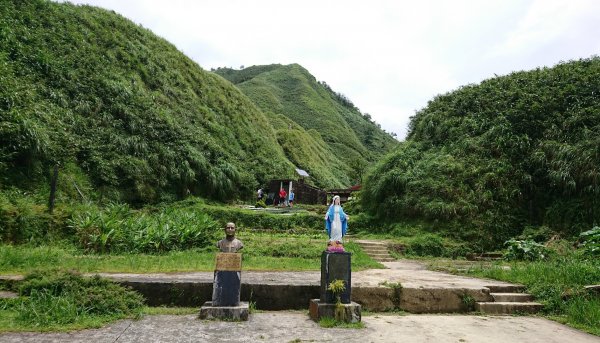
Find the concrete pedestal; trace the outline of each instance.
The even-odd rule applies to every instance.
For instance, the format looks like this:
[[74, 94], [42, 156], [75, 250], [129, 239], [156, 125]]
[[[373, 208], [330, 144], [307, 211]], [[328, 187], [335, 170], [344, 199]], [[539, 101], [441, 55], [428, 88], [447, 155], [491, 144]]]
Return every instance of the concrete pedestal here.
[[240, 302], [241, 282], [241, 254], [235, 253], [218, 253], [216, 256], [216, 265], [214, 275], [212, 301], [205, 302], [200, 310], [199, 319], [215, 319], [235, 321], [248, 321], [249, 307], [247, 302]]
[[240, 302], [241, 278], [241, 272], [237, 271], [214, 271], [214, 276], [212, 302], [215, 306], [238, 306]]
[[350, 304], [351, 294], [351, 253], [347, 252], [331, 252], [323, 251], [321, 259], [321, 270], [320, 299], [321, 303], [336, 303], [337, 299], [332, 292], [327, 290], [328, 285], [335, 280], [340, 280], [344, 281], [345, 287], [345, 291], [339, 295], [342, 304]]
[[338, 305], [333, 303], [323, 303], [318, 299], [311, 299], [309, 306], [309, 316], [315, 321], [319, 321], [323, 317], [330, 317], [343, 322], [352, 323], [356, 323], [361, 321], [361, 305], [351, 301], [349, 304], [340, 304], [338, 309]]
[[240, 321], [247, 321], [249, 314], [249, 306], [247, 302], [241, 302], [236, 306], [213, 306], [212, 302], [208, 301], [201, 307], [199, 315], [199, 319], [215, 319], [219, 320]]
[[[309, 305], [309, 314], [312, 320], [318, 321], [324, 317], [330, 317], [342, 322], [355, 323], [361, 321], [361, 305], [351, 301], [351, 253], [347, 252], [333, 252], [323, 251], [321, 259], [321, 270], [320, 299], [311, 299]], [[340, 303], [336, 304], [338, 300], [334, 294], [327, 289], [330, 283], [336, 280], [343, 280], [345, 287], [344, 292], [340, 294]]]

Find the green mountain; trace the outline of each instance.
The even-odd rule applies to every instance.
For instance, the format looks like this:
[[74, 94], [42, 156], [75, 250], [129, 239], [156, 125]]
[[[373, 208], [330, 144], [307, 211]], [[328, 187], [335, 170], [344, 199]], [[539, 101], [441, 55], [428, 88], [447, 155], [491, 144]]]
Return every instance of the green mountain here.
[[363, 205], [372, 214], [398, 222], [416, 220], [427, 222], [438, 228], [448, 228], [451, 233], [466, 238], [478, 238], [493, 245], [522, 232], [524, 228], [542, 226], [566, 235], [576, 234], [600, 223], [600, 57], [559, 64], [554, 67], [516, 73], [487, 80], [477, 85], [469, 85], [435, 98], [411, 120], [408, 139], [400, 148], [387, 156], [370, 173], [364, 185]]
[[294, 175], [294, 166], [286, 157], [279, 143], [279, 133], [274, 130], [264, 113], [237, 88], [217, 75], [205, 71], [165, 40], [113, 12], [88, 6], [77, 6], [40, 0], [3, 0], [0, 10], [0, 189], [16, 188], [30, 192], [47, 192], [49, 172], [55, 164], [60, 166], [59, 179], [63, 194], [141, 203], [167, 200], [193, 194], [222, 199], [248, 195], [269, 178]]
[[[325, 83], [320, 83], [305, 69], [298, 64], [286, 65], [273, 64], [264, 66], [254, 66], [240, 70], [228, 68], [218, 68], [215, 72], [235, 84], [264, 111], [278, 133], [278, 139], [290, 160], [315, 175], [319, 175], [319, 180], [329, 180], [339, 186], [347, 186], [357, 181], [368, 164], [375, 161], [396, 146], [398, 142], [373, 122], [368, 114], [363, 114], [344, 96], [335, 92]], [[282, 119], [287, 117], [291, 122]], [[321, 169], [326, 165], [326, 170]]]

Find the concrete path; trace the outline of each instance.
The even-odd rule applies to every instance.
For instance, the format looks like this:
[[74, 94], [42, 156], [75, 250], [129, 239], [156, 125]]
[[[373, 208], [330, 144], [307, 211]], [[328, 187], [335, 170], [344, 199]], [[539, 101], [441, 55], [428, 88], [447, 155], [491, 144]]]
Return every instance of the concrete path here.
[[599, 343], [600, 338], [578, 331], [548, 320], [532, 317], [502, 317], [415, 315], [406, 316], [388, 315], [378, 315], [363, 317], [364, 329], [321, 328], [304, 313], [282, 311], [251, 314], [248, 322], [200, 321], [194, 315], [176, 316], [149, 316], [137, 321], [123, 320], [101, 329], [80, 331], [71, 333], [13, 333], [0, 335], [0, 341], [5, 343], [28, 342], [200, 342], [400, 342], [477, 342], [500, 343], [514, 342], [545, 343]]
[[[389, 269], [374, 269], [352, 272], [352, 287], [381, 287], [385, 283], [399, 283], [405, 288], [441, 288], [445, 289], [454, 288], [480, 289], [491, 285], [506, 286], [511, 284], [501, 281], [468, 277], [427, 270], [424, 262], [411, 260], [400, 260], [396, 262], [382, 262]], [[320, 285], [320, 271], [276, 272], [243, 271], [243, 282], [252, 284], [256, 283], [274, 285]], [[164, 273], [142, 274], [120, 273], [100, 273], [101, 276], [108, 277], [116, 281], [141, 280], [152, 282], [213, 282], [213, 272], [192, 272], [190, 273]]]
[[441, 272], [427, 270], [426, 263], [413, 260], [399, 260], [395, 262], [383, 262], [382, 264], [390, 269], [372, 269], [352, 273], [353, 281], [353, 286], [374, 287], [385, 281], [389, 283], [397, 282], [406, 288], [472, 288], [477, 289], [491, 285], [504, 286], [512, 285], [509, 283], [488, 279], [482, 279], [449, 274]]

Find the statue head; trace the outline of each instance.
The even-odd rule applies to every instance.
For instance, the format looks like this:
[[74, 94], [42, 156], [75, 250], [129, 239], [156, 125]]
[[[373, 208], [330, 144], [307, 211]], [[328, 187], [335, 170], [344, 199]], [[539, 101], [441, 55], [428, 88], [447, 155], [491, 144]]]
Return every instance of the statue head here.
[[234, 223], [232, 222], [228, 222], [224, 228], [227, 238], [231, 238], [235, 237], [236, 227]]
[[337, 195], [333, 197], [332, 201], [332, 205], [340, 205], [340, 197]]

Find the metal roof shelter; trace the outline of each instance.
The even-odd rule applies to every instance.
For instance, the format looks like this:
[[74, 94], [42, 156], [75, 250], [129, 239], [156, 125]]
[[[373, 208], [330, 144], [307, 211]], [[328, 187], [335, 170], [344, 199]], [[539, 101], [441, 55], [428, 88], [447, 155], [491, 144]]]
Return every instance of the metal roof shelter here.
[[297, 173], [300, 177], [310, 177], [308, 173], [304, 170], [303, 169], [295, 168], [295, 169]]

